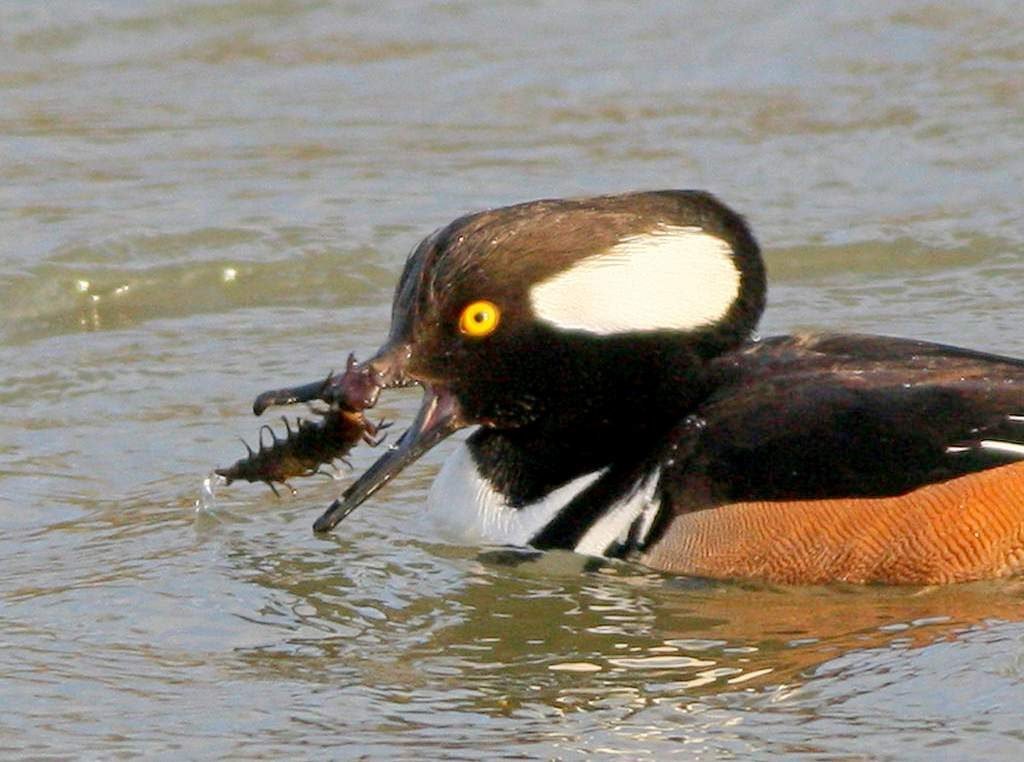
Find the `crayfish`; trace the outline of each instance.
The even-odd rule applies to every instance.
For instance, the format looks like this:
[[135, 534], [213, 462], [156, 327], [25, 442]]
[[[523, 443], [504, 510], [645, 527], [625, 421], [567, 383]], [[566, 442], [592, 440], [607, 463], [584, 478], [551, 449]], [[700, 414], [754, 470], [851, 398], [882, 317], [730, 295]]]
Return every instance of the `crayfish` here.
[[375, 404], [379, 387], [368, 368], [360, 366], [350, 354], [344, 374], [330, 374], [322, 381], [295, 387], [273, 390], [260, 394], [253, 403], [253, 411], [258, 417], [270, 406], [319, 401], [326, 404], [327, 408], [310, 408], [316, 419], [297, 419], [294, 425], [284, 415], [285, 434], [279, 435], [268, 425], [261, 426], [258, 448], [254, 450], [243, 439], [248, 455], [229, 467], [214, 469], [229, 484], [237, 480], [266, 483], [277, 494], [276, 482], [295, 492], [286, 480], [295, 477], [305, 477], [325, 472], [323, 468], [337, 460], [343, 461], [352, 448], [361, 441], [376, 447], [384, 438], [379, 434], [391, 424], [383, 422], [374, 423], [366, 418], [363, 411]]

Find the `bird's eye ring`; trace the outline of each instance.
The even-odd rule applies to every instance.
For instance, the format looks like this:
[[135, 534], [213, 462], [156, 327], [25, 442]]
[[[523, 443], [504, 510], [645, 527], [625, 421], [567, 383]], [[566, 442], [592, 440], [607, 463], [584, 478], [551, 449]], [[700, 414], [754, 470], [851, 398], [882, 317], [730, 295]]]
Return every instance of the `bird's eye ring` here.
[[492, 302], [485, 300], [478, 300], [469, 304], [462, 310], [459, 320], [459, 331], [465, 335], [476, 338], [482, 338], [494, 332], [500, 321], [500, 308]]

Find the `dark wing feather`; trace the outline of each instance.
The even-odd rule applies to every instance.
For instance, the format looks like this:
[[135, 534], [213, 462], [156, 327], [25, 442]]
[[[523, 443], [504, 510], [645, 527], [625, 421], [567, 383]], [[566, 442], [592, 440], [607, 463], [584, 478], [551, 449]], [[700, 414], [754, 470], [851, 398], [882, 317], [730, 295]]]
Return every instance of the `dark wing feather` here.
[[717, 361], [720, 386], [681, 430], [662, 480], [676, 510], [693, 510], [741, 500], [776, 500], [899, 495], [921, 486], [1024, 458], [1024, 361], [917, 341], [871, 336], [825, 335], [774, 338], [750, 345]]

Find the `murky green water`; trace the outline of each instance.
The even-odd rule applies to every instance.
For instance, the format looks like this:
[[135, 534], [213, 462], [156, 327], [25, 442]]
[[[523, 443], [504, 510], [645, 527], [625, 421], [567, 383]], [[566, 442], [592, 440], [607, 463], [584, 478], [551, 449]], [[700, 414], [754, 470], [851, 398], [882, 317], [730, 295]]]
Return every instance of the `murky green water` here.
[[[465, 211], [537, 197], [660, 187], [707, 187], [747, 214], [766, 247], [773, 284], [766, 331], [822, 327], [912, 335], [1024, 356], [1024, 20], [1016, 3], [978, 3], [398, 2], [99, 0], [87, 3], [0, 3], [0, 675], [0, 749], [6, 756], [377, 757], [661, 757], [1020, 758], [1024, 688], [1024, 588], [1009, 583], [931, 590], [783, 589], [688, 583], [624, 565], [589, 571], [581, 559], [557, 553], [530, 562], [442, 544], [419, 514], [426, 488], [446, 447], [324, 539], [309, 526], [341, 485], [310, 480], [290, 499], [244, 484], [220, 491], [213, 511], [193, 510], [203, 476], [241, 454], [235, 436], [255, 433], [248, 402], [265, 387], [311, 379], [376, 346], [386, 329], [391, 287], [406, 253], [423, 235]], [[388, 395], [380, 412], [406, 420], [419, 399], [415, 391]], [[353, 456], [358, 469], [374, 457], [365, 447]]]

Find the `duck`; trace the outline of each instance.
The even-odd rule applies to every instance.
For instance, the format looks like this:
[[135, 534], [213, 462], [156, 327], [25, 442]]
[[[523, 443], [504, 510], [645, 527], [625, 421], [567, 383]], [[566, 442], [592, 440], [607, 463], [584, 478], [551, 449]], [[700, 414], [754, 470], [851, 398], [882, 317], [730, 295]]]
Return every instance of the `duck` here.
[[426, 237], [409, 255], [396, 285], [388, 338], [364, 366], [377, 389], [420, 386], [424, 400], [411, 426], [316, 520], [314, 531], [325, 533], [427, 451], [460, 430], [469, 430], [440, 468], [426, 499], [427, 513], [446, 537], [462, 543], [517, 546], [623, 559], [672, 575], [806, 585], [838, 583], [932, 585], [1011, 576], [1024, 570], [1024, 360], [913, 339], [847, 333], [804, 333], [760, 338], [756, 332], [766, 301], [766, 270], [759, 245], [744, 218], [705, 190], [662, 190], [566, 199], [542, 199], [464, 215]]

